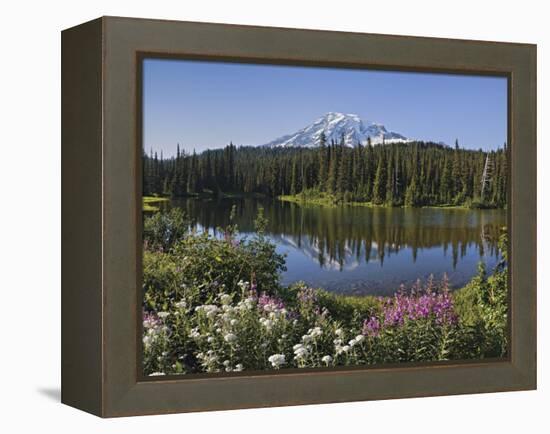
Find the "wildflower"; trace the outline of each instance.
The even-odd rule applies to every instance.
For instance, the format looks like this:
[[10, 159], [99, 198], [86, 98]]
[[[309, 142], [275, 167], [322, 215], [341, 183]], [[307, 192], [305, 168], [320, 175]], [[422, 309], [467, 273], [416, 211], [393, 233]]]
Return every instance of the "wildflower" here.
[[220, 296], [220, 300], [222, 304], [223, 305], [227, 305], [231, 302], [232, 298], [232, 296], [228, 294], [223, 294]]
[[359, 335], [349, 341], [348, 343], [350, 347], [356, 346], [355, 345], [360, 343], [364, 338], [364, 336], [363, 335]]
[[245, 291], [247, 290], [249, 286], [249, 282], [241, 280], [236, 284], [241, 288], [241, 290]]
[[202, 306], [197, 306], [195, 309], [196, 312], [204, 312], [207, 318], [211, 319], [215, 317], [216, 314], [219, 310], [218, 306], [214, 305], [200, 305]]
[[198, 330], [197, 328], [193, 328], [191, 331], [189, 336], [194, 339], [199, 338], [201, 335]]
[[274, 323], [272, 320], [264, 318], [262, 318], [261, 317], [260, 322], [266, 329], [266, 330], [270, 331], [273, 327]]
[[158, 323], [151, 315], [143, 320], [143, 326], [145, 329], [157, 327]]
[[308, 352], [308, 349], [302, 344], [295, 344], [293, 348], [295, 356], [295, 359], [300, 360], [298, 359], [303, 359], [307, 356]]
[[341, 338], [344, 336], [344, 331], [340, 328], [339, 328], [335, 330], [335, 335]]
[[310, 288], [305, 287], [300, 289], [297, 296], [299, 301], [302, 305], [307, 306], [314, 307], [317, 303], [317, 294], [315, 290], [316, 289]]
[[244, 370], [243, 365], [239, 363], [235, 366], [234, 371], [239, 372]]
[[182, 300], [176, 303], [175, 304], [176, 307], [182, 309], [186, 308], [187, 306], [186, 301], [184, 300]]
[[168, 312], [158, 312], [157, 315], [159, 318], [163, 320], [169, 316], [171, 314]]
[[224, 340], [229, 343], [234, 342], [237, 338], [237, 336], [236, 335], [232, 333], [229, 333], [224, 336]]
[[149, 376], [162, 376], [167, 375], [163, 372], [154, 372], [148, 375]]
[[282, 365], [285, 363], [285, 355], [281, 354], [272, 354], [268, 359], [268, 360], [275, 369], [277, 369]]
[[363, 329], [362, 331], [364, 335], [371, 336], [377, 336], [380, 330], [380, 322], [377, 317], [372, 317], [369, 319], [364, 321], [363, 325]]
[[324, 363], [328, 366], [332, 361], [333, 360], [331, 356], [330, 355], [326, 355], [321, 359], [323, 363]]
[[266, 312], [273, 312], [284, 308], [284, 303], [279, 298], [270, 296], [263, 292], [258, 299], [258, 308]]
[[311, 337], [314, 338], [322, 335], [323, 333], [320, 327], [314, 327], [314, 328], [309, 330], [308, 332]]
[[145, 349], [149, 349], [153, 342], [153, 336], [149, 335], [145, 335], [142, 340]]

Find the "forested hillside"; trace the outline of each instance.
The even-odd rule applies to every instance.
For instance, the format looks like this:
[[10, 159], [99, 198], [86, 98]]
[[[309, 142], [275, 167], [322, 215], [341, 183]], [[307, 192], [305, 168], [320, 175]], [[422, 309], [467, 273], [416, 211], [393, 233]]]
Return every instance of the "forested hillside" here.
[[458, 205], [488, 207], [505, 207], [507, 180], [506, 147], [488, 152], [463, 149], [456, 143], [454, 147], [428, 142], [397, 143], [348, 147], [342, 141], [338, 143], [321, 140], [321, 146], [313, 148], [236, 147], [233, 143], [224, 148], [189, 154], [178, 149], [176, 157], [167, 158], [151, 153], [143, 157], [143, 195], [165, 195], [177, 197], [201, 194], [261, 194], [269, 196], [294, 195], [306, 192], [308, 197], [316, 193], [332, 196], [336, 202], [368, 202], [376, 205], [399, 206]]

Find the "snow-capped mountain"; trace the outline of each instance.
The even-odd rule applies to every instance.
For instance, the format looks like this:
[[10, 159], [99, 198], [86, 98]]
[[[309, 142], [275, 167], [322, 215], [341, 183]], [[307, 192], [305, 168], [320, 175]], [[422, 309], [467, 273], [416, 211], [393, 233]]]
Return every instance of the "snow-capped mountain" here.
[[339, 144], [343, 133], [346, 146], [354, 147], [359, 143], [366, 145], [370, 136], [372, 144], [403, 142], [412, 141], [401, 134], [395, 132], [387, 131], [383, 125], [368, 121], [361, 120], [359, 116], [355, 114], [346, 114], [334, 112], [329, 112], [308, 126], [292, 134], [286, 135], [272, 141], [264, 145], [270, 147], [312, 147], [319, 146], [320, 142], [321, 133], [324, 132], [328, 145], [333, 140]]

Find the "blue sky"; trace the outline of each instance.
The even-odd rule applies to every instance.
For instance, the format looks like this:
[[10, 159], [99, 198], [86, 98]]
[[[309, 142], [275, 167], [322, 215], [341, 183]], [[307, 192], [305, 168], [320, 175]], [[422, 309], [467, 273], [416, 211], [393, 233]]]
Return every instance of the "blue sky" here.
[[497, 149], [506, 140], [507, 124], [507, 85], [506, 78], [423, 73], [376, 71], [329, 68], [261, 65], [165, 59], [144, 59], [143, 71], [144, 150], [152, 149], [167, 156], [175, 154], [177, 145], [188, 151], [222, 147], [232, 141], [237, 145], [262, 145], [280, 136], [294, 132], [308, 125], [327, 112], [355, 113], [363, 119], [384, 124], [388, 130], [397, 132], [411, 138], [439, 141], [452, 145], [457, 137], [462, 147], [477, 149]]

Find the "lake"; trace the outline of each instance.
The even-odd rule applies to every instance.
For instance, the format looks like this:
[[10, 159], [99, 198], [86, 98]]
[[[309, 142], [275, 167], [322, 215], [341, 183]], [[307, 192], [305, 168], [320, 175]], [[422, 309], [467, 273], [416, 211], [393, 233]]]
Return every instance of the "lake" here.
[[476, 274], [479, 261], [484, 261], [491, 272], [500, 259], [497, 241], [500, 229], [506, 225], [506, 210], [477, 210], [430, 208], [393, 208], [353, 206], [326, 207], [302, 205], [273, 199], [226, 198], [220, 199], [180, 199], [171, 201], [167, 206], [182, 208], [198, 231], [206, 230], [215, 234], [216, 228], [228, 226], [231, 207], [236, 206], [235, 222], [242, 236], [251, 235], [254, 231], [254, 221], [259, 207], [263, 207], [265, 216], [268, 220], [267, 235], [277, 247], [277, 251], [286, 255], [287, 270], [281, 277], [283, 285], [302, 280], [312, 286], [344, 294], [365, 295], [386, 295], [394, 293], [402, 284], [409, 288], [417, 279], [426, 280], [432, 273], [439, 281], [446, 273], [452, 288], [458, 288], [465, 284]]

